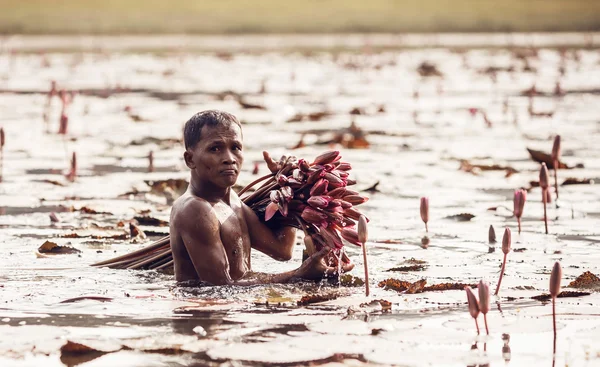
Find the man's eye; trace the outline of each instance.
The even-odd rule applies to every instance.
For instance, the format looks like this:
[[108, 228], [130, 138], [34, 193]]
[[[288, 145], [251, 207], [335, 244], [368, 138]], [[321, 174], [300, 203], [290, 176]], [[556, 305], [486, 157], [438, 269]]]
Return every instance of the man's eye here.
[[242, 149], [242, 147], [240, 146], [233, 146], [235, 147], [232, 149], [237, 150], [241, 151]]
[[215, 151], [213, 152], [219, 151], [219, 147], [215, 146], [216, 147], [212, 147], [211, 146], [210, 151]]

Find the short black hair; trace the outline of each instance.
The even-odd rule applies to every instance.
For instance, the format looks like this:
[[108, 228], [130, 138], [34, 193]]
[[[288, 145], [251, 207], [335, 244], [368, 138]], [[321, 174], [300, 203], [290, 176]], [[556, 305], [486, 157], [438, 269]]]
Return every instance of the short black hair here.
[[185, 124], [184, 129], [184, 144], [186, 149], [192, 148], [200, 141], [202, 128], [205, 126], [213, 127], [221, 125], [224, 126], [230, 126], [232, 123], [237, 125], [241, 128], [241, 124], [235, 116], [229, 113], [217, 110], [206, 110], [197, 113], [190, 118]]

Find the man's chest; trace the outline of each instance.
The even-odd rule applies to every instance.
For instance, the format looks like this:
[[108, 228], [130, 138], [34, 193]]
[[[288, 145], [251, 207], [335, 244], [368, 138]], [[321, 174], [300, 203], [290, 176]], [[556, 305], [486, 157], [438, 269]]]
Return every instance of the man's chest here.
[[251, 245], [247, 226], [242, 208], [235, 205], [229, 206], [225, 204], [217, 204], [214, 208], [217, 217], [220, 223], [220, 234], [223, 245], [229, 261], [232, 276], [244, 274], [234, 274], [240, 272], [244, 272], [250, 269], [250, 249]]

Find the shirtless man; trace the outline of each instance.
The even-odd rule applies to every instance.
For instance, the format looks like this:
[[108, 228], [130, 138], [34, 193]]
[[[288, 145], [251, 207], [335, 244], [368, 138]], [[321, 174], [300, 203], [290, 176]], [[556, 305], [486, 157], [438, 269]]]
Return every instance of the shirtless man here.
[[[170, 221], [171, 246], [174, 259], [175, 276], [177, 281], [201, 281], [216, 285], [248, 285], [270, 283], [285, 283], [294, 278], [317, 279], [326, 274], [334, 274], [338, 268], [327, 267], [325, 261], [328, 251], [324, 249], [308, 258], [298, 269], [280, 274], [259, 274], [251, 271], [250, 252], [252, 247], [279, 261], [291, 260], [295, 238], [295, 228], [286, 226], [273, 230], [266, 226], [248, 206], [244, 204], [231, 188], [236, 182], [243, 160], [243, 149], [241, 125], [235, 116], [225, 112], [210, 110], [198, 113], [187, 121], [184, 128], [185, 162], [192, 174], [188, 190], [173, 204]], [[350, 262], [343, 264], [343, 271], [349, 271], [354, 267]], [[271, 169], [275, 164], [265, 152], [265, 159]]]

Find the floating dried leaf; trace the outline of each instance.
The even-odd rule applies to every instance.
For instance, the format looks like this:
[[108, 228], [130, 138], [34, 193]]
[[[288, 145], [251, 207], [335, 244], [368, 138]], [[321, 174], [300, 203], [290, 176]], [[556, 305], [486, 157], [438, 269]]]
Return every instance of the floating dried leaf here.
[[72, 303], [84, 300], [92, 300], [102, 302], [108, 302], [113, 300], [113, 298], [98, 296], [83, 296], [79, 297], [76, 297], [64, 300], [58, 303]]
[[360, 278], [353, 276], [350, 274], [344, 274], [340, 276], [340, 283], [342, 286], [351, 287], [360, 287], [364, 286], [364, 281]]
[[422, 265], [406, 265], [408, 266], [404, 266], [396, 267], [385, 270], [387, 272], [399, 272], [418, 271], [422, 271], [426, 269], [426, 266]]
[[340, 296], [336, 293], [330, 293], [328, 294], [318, 294], [306, 295], [301, 298], [297, 303], [298, 306], [305, 306], [311, 304], [329, 301], [332, 300], [336, 299]]
[[470, 221], [473, 217], [474, 219], [475, 215], [468, 213], [459, 213], [461, 214], [451, 215], [444, 218], [445, 219], [455, 220], [460, 222], [463, 221]]
[[100, 351], [96, 349], [83, 344], [78, 343], [74, 342], [68, 340], [66, 344], [61, 347], [60, 350], [61, 354], [80, 354], [97, 353], [101, 353], [103, 354], [107, 352]]
[[80, 212], [86, 214], [106, 214], [111, 215], [113, 214], [109, 212], [105, 212], [97, 211], [86, 206], [79, 208], [79, 210]]
[[592, 179], [586, 178], [567, 178], [561, 185], [561, 186], [568, 185], [590, 184], [594, 184], [596, 182]]
[[407, 289], [406, 293], [411, 294], [420, 293], [424, 291], [425, 286], [427, 282], [425, 279], [420, 279], [422, 280], [417, 281], [410, 285], [411, 286]]
[[569, 284], [568, 287], [575, 288], [600, 288], [600, 279], [594, 274], [589, 271], [586, 271]]
[[169, 222], [156, 218], [148, 216], [135, 216], [134, 218], [138, 223], [139, 225], [152, 226], [166, 227], [169, 226]]
[[[545, 163], [548, 169], [552, 169], [554, 168], [552, 159], [551, 155], [543, 152], [527, 148], [528, 151], [530, 155], [533, 160], [539, 163]], [[559, 161], [559, 169], [568, 169], [573, 168], [568, 166], [564, 163]]]
[[[563, 291], [557, 295], [557, 298], [565, 298], [578, 297], [590, 295], [591, 293], [587, 292], [575, 291]], [[543, 295], [534, 296], [530, 298], [541, 301], [548, 301], [552, 299], [551, 295], [549, 294], [541, 294]]]
[[63, 254], [69, 254], [80, 253], [81, 251], [77, 249], [70, 246], [60, 246], [53, 242], [49, 241], [45, 241], [38, 249], [38, 252], [42, 253]]
[[432, 285], [424, 288], [423, 291], [437, 291], [458, 290], [464, 290], [466, 286], [473, 288], [473, 289], [477, 288], [477, 284], [452, 283], [441, 283], [439, 284]]

